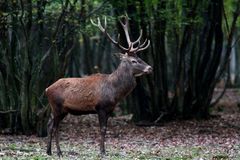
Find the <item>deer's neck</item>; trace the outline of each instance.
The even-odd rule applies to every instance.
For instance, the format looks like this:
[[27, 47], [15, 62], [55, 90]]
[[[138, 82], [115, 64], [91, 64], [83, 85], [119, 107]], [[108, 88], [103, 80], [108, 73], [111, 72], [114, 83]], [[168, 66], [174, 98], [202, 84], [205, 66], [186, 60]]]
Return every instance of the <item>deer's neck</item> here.
[[113, 89], [115, 92], [116, 99], [120, 99], [125, 97], [126, 96], [135, 88], [136, 84], [136, 80], [133, 74], [133, 72], [130, 65], [126, 62], [121, 62], [117, 69], [111, 74], [110, 74], [109, 78], [113, 87]]

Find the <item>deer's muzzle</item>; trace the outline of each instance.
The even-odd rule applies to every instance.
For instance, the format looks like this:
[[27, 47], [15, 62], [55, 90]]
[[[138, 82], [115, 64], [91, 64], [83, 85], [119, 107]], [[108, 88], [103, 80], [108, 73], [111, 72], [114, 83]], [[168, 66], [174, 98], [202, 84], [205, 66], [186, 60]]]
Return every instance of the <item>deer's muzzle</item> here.
[[153, 70], [151, 66], [147, 66], [144, 70], [144, 73], [148, 74], [152, 73]]

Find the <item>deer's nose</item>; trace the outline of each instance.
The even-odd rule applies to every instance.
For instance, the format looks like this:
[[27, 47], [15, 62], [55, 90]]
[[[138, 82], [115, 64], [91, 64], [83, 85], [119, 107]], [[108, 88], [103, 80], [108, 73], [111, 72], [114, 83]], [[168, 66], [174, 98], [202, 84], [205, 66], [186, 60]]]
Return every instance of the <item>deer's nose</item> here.
[[144, 70], [144, 72], [148, 74], [152, 73], [153, 69], [151, 66], [147, 66]]

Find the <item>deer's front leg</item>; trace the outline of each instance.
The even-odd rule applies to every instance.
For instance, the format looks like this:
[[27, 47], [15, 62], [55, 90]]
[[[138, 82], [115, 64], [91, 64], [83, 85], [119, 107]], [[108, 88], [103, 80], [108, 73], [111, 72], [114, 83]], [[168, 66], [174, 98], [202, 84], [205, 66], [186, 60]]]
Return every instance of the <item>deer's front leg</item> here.
[[105, 137], [107, 126], [108, 114], [104, 111], [99, 111], [98, 114], [100, 129], [101, 138], [100, 143], [100, 152], [101, 154], [105, 154], [105, 143], [104, 145], [105, 141]]

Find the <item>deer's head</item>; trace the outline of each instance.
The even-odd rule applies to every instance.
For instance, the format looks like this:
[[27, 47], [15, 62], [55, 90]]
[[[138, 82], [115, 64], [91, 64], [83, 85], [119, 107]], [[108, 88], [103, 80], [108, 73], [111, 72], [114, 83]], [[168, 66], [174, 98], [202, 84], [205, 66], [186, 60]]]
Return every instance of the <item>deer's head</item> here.
[[129, 25], [127, 16], [126, 18], [125, 16], [125, 22], [122, 22], [120, 19], [120, 24], [121, 24], [125, 33], [126, 39], [128, 44], [128, 48], [124, 47], [123, 46], [119, 44], [120, 35], [118, 33], [118, 40], [116, 41], [108, 34], [106, 30], [107, 26], [107, 22], [105, 17], [105, 22], [104, 27], [102, 26], [99, 17], [97, 24], [95, 23], [91, 20], [91, 22], [93, 25], [98, 27], [107, 37], [111, 42], [121, 50], [121, 53], [118, 53], [118, 57], [120, 58], [121, 62], [121, 63], [125, 63], [132, 71], [135, 77], [136, 76], [140, 76], [144, 74], [148, 74], [152, 72], [152, 67], [145, 62], [140, 58], [138, 57], [137, 52], [147, 49], [150, 44], [150, 40], [146, 39], [143, 43], [140, 42], [142, 37], [142, 31], [141, 29], [139, 37], [136, 40], [132, 42], [129, 35], [128, 28]]

